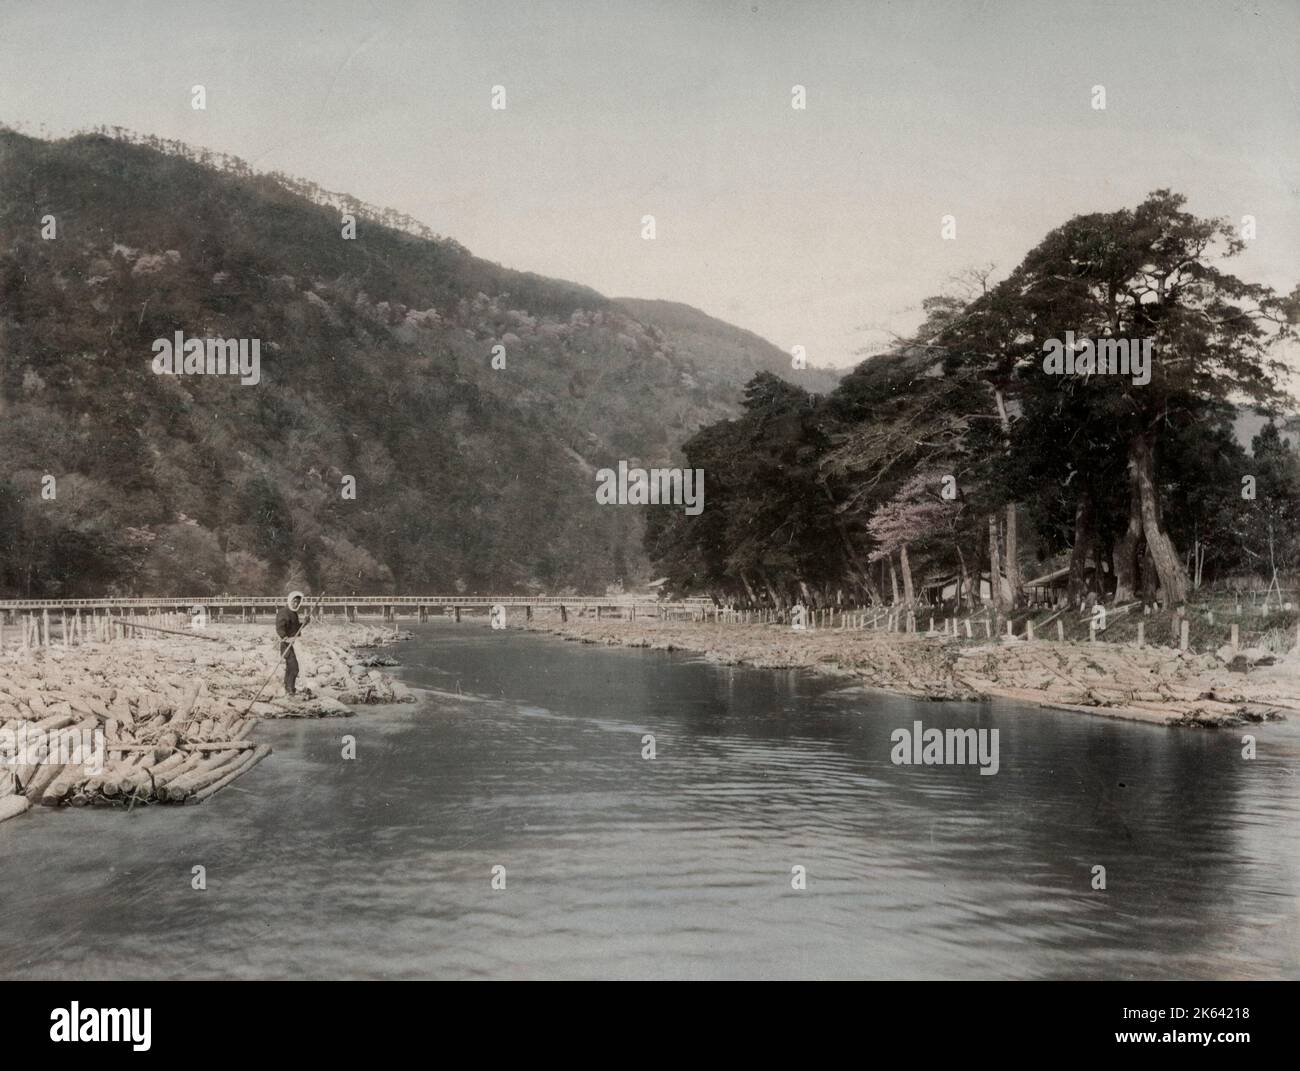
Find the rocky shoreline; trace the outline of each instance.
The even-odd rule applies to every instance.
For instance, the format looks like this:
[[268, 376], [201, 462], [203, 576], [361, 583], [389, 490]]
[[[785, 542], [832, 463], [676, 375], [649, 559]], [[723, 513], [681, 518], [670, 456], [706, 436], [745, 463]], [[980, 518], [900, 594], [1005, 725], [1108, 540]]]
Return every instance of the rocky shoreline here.
[[410, 690], [377, 668], [393, 661], [372, 651], [402, 637], [389, 628], [317, 623], [296, 644], [300, 673], [294, 698], [284, 693], [275, 634], [265, 626], [213, 625], [189, 634], [156, 631], [106, 642], [87, 641], [3, 651], [0, 662], [0, 821], [22, 814], [32, 806], [130, 806], [149, 803], [200, 803], [253, 767], [272, 751], [249, 738], [259, 719], [351, 716], [356, 705], [416, 701]]
[[535, 621], [528, 627], [586, 643], [700, 652], [714, 662], [770, 668], [805, 668], [846, 675], [879, 690], [931, 700], [974, 700], [1005, 698], [1042, 707], [1171, 726], [1216, 727], [1284, 719], [1290, 711], [1300, 711], [1300, 660], [1294, 653], [1246, 672], [1233, 671], [1220, 657], [1163, 647], [1011, 639], [971, 641], [948, 635], [861, 629], [825, 629], [797, 631], [783, 625], [676, 621], [575, 618], [565, 623]]

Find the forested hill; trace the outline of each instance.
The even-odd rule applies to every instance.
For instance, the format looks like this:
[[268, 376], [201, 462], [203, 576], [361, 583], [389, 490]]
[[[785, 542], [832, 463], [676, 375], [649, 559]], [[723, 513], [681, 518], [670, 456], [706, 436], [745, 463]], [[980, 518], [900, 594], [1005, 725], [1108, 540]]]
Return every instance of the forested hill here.
[[810, 365], [792, 374], [792, 356], [754, 333], [712, 317], [689, 305], [672, 301], [617, 298], [616, 302], [639, 320], [660, 330], [679, 353], [693, 357], [706, 377], [724, 388], [735, 383], [745, 383], [757, 372], [768, 371], [793, 381], [809, 391], [821, 394], [833, 391], [841, 376], [833, 370]]
[[[0, 589], [4, 594], [271, 591], [288, 584], [338, 592], [604, 589], [607, 583], [644, 576], [639, 512], [596, 505], [593, 470], [620, 459], [666, 462], [697, 428], [734, 414], [744, 382], [779, 350], [732, 328], [715, 365], [698, 329], [692, 343], [585, 287], [501, 268], [405, 219], [279, 176], [257, 175], [239, 161], [149, 139], [87, 135], [51, 143], [0, 130]], [[181, 331], [187, 338], [260, 339], [261, 381], [254, 386], [231, 376], [154, 374], [154, 344]], [[355, 240], [343, 238], [344, 212], [357, 216]], [[348, 476], [355, 477], [355, 500], [344, 496]]]

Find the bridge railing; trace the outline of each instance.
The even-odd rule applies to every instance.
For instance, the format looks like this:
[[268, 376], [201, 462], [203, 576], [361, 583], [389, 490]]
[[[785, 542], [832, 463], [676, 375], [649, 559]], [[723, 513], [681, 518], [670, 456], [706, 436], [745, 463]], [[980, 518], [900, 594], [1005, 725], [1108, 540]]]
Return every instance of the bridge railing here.
[[[403, 596], [327, 596], [320, 600], [322, 607], [336, 608], [357, 607], [489, 607], [495, 605], [545, 607], [651, 607], [665, 605], [712, 607], [711, 599], [695, 597], [670, 602], [651, 595], [596, 596], [472, 596], [435, 594]], [[285, 603], [282, 596], [224, 596], [100, 598], [96, 599], [55, 598], [14, 600], [0, 600], [0, 611], [67, 610], [150, 608], [231, 607], [277, 607]], [[315, 607], [317, 599], [307, 598], [307, 606]]]

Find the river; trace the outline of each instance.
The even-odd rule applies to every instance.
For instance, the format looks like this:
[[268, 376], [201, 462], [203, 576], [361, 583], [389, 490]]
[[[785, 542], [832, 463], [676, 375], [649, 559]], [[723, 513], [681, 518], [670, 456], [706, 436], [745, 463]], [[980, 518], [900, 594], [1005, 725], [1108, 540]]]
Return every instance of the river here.
[[[276, 754], [202, 807], [40, 811], [0, 826], [0, 978], [792, 978], [1267, 978], [1300, 976], [1300, 722], [1255, 727], [1257, 758], [1242, 758], [1242, 731], [1175, 730], [1001, 704], [933, 704], [873, 693], [815, 673], [716, 666], [689, 654], [588, 647], [537, 634], [438, 622], [414, 627], [414, 638], [395, 649], [403, 681], [425, 690], [420, 704], [366, 708], [354, 719], [263, 723], [255, 732]], [[971, 726], [999, 730], [1000, 770], [986, 777], [974, 766], [893, 766], [890, 733], [920, 720], [927, 727]], [[205, 867], [206, 890], [192, 889], [193, 867]], [[343, 759], [345, 733], [356, 737], [356, 759]], [[1092, 889], [1094, 866], [1105, 866], [1106, 889]], [[793, 867], [804, 867], [806, 889], [792, 888]], [[644, 735], [654, 735], [655, 758], [643, 758]], [[493, 889], [494, 867], [504, 868], [504, 889]]]

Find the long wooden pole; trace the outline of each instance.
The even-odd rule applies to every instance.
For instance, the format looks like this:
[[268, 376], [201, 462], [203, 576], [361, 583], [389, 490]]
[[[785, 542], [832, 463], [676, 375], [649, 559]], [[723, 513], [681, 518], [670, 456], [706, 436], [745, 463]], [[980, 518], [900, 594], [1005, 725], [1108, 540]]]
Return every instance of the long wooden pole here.
[[211, 642], [223, 642], [220, 638], [200, 635], [193, 631], [186, 631], [164, 628], [156, 626], [143, 625], [119, 619], [115, 619], [113, 623], [123, 628], [134, 628], [182, 636], [192, 637]]

